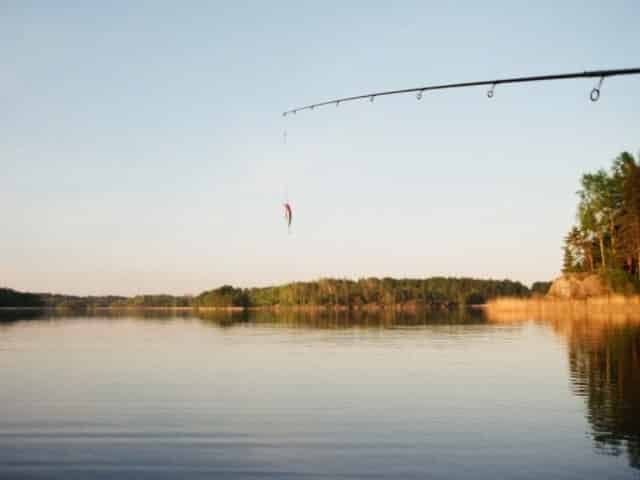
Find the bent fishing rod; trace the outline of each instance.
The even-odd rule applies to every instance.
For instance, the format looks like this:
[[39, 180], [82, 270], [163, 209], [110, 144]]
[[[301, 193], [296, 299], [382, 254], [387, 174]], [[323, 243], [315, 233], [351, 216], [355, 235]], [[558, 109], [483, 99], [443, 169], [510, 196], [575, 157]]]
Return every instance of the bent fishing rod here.
[[501, 79], [432, 85], [420, 87], [377, 92], [335, 99], [296, 108], [282, 112], [283, 117], [305, 110], [312, 110], [316, 108], [331, 105], [338, 107], [341, 103], [365, 99], [373, 102], [376, 97], [386, 96], [399, 94], [416, 93], [416, 99], [421, 100], [426, 91], [483, 86], [489, 85], [491, 89], [487, 90], [487, 98], [493, 98], [496, 85], [517, 83], [536, 82], [582, 78], [600, 78], [597, 84], [591, 91], [589, 97], [592, 102], [599, 101], [600, 93], [604, 79], [608, 77], [640, 74], [640, 68], [628, 68], [626, 69], [617, 69], [586, 71], [582, 72], [534, 76], [506, 78]]

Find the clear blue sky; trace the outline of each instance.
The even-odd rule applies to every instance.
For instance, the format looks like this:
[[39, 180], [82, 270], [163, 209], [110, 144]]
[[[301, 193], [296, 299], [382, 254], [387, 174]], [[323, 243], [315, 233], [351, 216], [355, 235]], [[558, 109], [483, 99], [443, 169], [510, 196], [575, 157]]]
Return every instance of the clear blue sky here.
[[[433, 93], [419, 102], [412, 96], [390, 97], [281, 118], [281, 110], [334, 97], [435, 83], [524, 75], [640, 66], [640, 3], [631, 0], [606, 2], [338, 2], [2, 2], [0, 9], [0, 197], [3, 223], [0, 240], [0, 284], [19, 289], [83, 294], [194, 293], [226, 283], [248, 286], [332, 276], [428, 276], [439, 275], [510, 278], [528, 283], [552, 278], [560, 268], [562, 237], [574, 221], [579, 174], [607, 165], [621, 150], [640, 150], [640, 77], [606, 79], [599, 103], [587, 100], [595, 81], [581, 80], [499, 87], [490, 101], [482, 88]], [[287, 194], [295, 210], [292, 233], [288, 235], [281, 206]], [[285, 127], [290, 137], [287, 146], [281, 140]]]

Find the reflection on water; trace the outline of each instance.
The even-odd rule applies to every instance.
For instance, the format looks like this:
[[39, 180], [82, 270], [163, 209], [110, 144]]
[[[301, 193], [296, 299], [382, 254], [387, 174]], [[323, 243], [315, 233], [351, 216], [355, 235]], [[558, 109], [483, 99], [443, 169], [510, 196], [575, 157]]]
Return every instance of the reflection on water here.
[[[181, 309], [172, 310], [160, 309], [137, 310], [115, 309], [104, 309], [91, 313], [90, 318], [118, 319], [130, 318], [167, 321], [180, 318], [185, 319], [196, 318], [216, 326], [231, 326], [246, 323], [279, 325], [312, 329], [319, 328], [353, 328], [357, 327], [386, 328], [442, 324], [481, 324], [485, 322], [484, 311], [477, 309], [438, 309], [434, 310], [418, 309], [411, 311], [403, 310], [383, 310], [375, 311], [359, 310], [351, 311], [323, 309], [295, 310], [291, 309], [271, 310], [221, 310], [203, 309], [199, 310]], [[87, 318], [88, 314], [62, 311], [30, 309], [0, 309], [0, 327], [17, 321], [38, 320], [47, 320], [51, 321], [75, 318]]]
[[296, 312], [290, 310], [239, 312], [105, 312], [77, 317], [48, 312], [2, 311], [0, 317], [0, 401], [7, 415], [0, 419], [0, 478], [113, 478], [172, 478], [321, 477], [334, 478], [486, 478], [632, 478], [640, 467], [640, 322], [628, 318], [502, 317], [476, 310], [397, 312]]
[[[574, 394], [585, 397], [587, 409], [586, 415], [592, 430], [592, 435], [597, 449], [604, 453], [618, 456], [626, 450], [631, 467], [640, 469], [640, 319], [621, 314], [582, 316], [561, 315], [548, 313], [534, 320], [552, 326], [554, 331], [566, 340], [568, 351], [571, 380]], [[517, 316], [490, 314], [491, 320], [497, 322], [518, 322]]]
[[402, 311], [380, 311], [376, 312], [360, 311], [333, 311], [329, 310], [307, 311], [296, 311], [284, 309], [278, 311], [270, 310], [244, 311], [200, 311], [195, 313], [196, 317], [216, 325], [229, 326], [245, 322], [249, 323], [279, 325], [293, 328], [312, 329], [384, 328], [415, 327], [429, 325], [447, 325], [480, 324], [484, 323], [484, 316], [480, 310], [466, 310], [462, 309], [433, 311], [425, 310], [412, 312]]
[[569, 348], [571, 375], [578, 394], [586, 396], [589, 421], [593, 429], [594, 438], [599, 448], [615, 455], [626, 449], [632, 466], [640, 469], [640, 325], [605, 325], [597, 334], [583, 337], [574, 336], [569, 339]]

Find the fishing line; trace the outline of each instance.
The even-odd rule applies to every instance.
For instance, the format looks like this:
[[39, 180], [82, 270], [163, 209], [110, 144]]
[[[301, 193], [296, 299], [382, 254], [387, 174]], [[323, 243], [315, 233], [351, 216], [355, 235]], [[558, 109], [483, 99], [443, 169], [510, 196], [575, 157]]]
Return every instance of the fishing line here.
[[291, 205], [289, 200], [288, 181], [288, 175], [291, 170], [287, 164], [289, 155], [287, 153], [291, 150], [288, 146], [288, 131], [285, 125], [283, 129], [283, 155], [284, 161], [283, 178], [285, 179], [284, 184], [284, 199], [281, 206], [284, 210], [284, 218], [287, 223], [287, 228], [288, 234], [291, 234], [291, 230], [292, 210]]

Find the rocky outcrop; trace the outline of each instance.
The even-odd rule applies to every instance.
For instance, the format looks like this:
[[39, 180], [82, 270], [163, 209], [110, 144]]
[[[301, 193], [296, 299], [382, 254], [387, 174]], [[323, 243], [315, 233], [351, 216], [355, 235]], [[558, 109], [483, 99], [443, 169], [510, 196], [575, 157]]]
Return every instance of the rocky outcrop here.
[[569, 299], [584, 299], [597, 296], [607, 295], [609, 291], [597, 274], [593, 273], [574, 273], [570, 274], [565, 274], [554, 280], [547, 294], [547, 297]]

